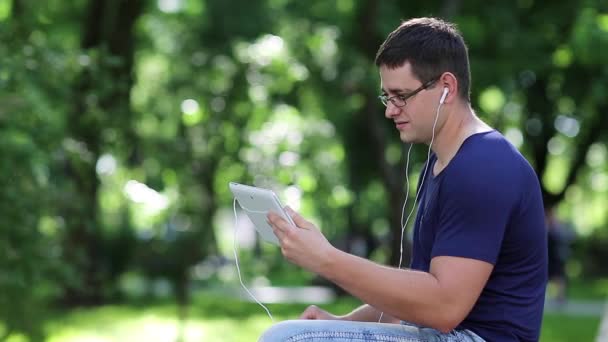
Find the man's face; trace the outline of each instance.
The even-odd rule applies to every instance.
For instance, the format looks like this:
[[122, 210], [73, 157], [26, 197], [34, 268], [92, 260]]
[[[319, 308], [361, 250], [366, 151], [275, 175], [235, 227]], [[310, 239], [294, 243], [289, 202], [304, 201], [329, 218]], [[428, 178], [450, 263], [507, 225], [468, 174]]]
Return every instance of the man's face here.
[[[398, 96], [402, 98], [407, 98], [405, 105], [400, 107], [388, 100], [385, 112], [385, 117], [394, 121], [396, 128], [399, 132], [401, 141], [409, 143], [429, 143], [432, 136], [432, 132], [437, 106], [441, 96], [439, 88], [434, 84], [425, 89], [421, 89], [418, 93], [411, 97], [407, 97], [420, 88], [424, 84], [414, 76], [411, 70], [410, 62], [406, 62], [405, 64], [395, 69], [391, 69], [384, 65], [379, 68], [380, 73], [382, 92], [389, 97]], [[442, 125], [443, 120], [439, 120], [437, 124], [436, 133]], [[397, 97], [395, 102], [400, 102]]]

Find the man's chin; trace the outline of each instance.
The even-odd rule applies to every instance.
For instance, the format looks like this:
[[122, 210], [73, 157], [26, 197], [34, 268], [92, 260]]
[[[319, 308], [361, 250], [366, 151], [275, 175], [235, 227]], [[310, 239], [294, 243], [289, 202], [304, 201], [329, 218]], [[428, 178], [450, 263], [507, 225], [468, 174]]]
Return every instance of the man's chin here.
[[400, 140], [405, 143], [415, 143], [416, 141], [415, 136], [412, 134], [408, 134], [404, 132], [400, 132]]
[[421, 144], [423, 143], [428, 144], [428, 141], [425, 141], [420, 138], [420, 137], [410, 134], [406, 134], [402, 132], [401, 132], [400, 136], [400, 140], [404, 143], [409, 144]]

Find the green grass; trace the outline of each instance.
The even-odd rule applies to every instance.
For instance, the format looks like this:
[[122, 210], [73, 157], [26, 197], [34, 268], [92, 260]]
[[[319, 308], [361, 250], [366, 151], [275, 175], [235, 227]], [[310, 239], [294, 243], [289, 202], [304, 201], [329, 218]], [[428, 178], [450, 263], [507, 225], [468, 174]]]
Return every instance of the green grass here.
[[[45, 327], [48, 334], [48, 341], [54, 342], [89, 341], [99, 342], [104, 341], [133, 341], [137, 340], [154, 341], [174, 341], [178, 335], [177, 307], [173, 304], [158, 302], [157, 303], [114, 305], [91, 309], [81, 309], [59, 314], [49, 319]], [[183, 330], [184, 341], [255, 341], [261, 333], [272, 325], [272, 321], [257, 304], [203, 294], [196, 297], [189, 311], [189, 318]], [[276, 321], [295, 318], [305, 309], [306, 305], [300, 304], [282, 305], [268, 305]], [[329, 308], [339, 313], [345, 313], [357, 306], [357, 302], [351, 298], [333, 303]]]
[[594, 341], [598, 331], [601, 317], [585, 316], [571, 316], [560, 314], [547, 314], [544, 316], [540, 342], [545, 342], [554, 341], [552, 342], [587, 341]]
[[[45, 326], [48, 336], [47, 341], [55, 342], [88, 341], [98, 342], [105, 341], [174, 341], [178, 335], [178, 321], [176, 317], [177, 309], [174, 304], [163, 302], [131, 304], [105, 306], [100, 308], [75, 310], [65, 313], [59, 313], [49, 318]], [[271, 320], [257, 304], [213, 296], [209, 294], [198, 294], [189, 312], [189, 319], [183, 330], [184, 341], [204, 341], [209, 342], [224, 341], [255, 341], [260, 334], [272, 324]], [[593, 341], [599, 326], [600, 318], [587, 316], [575, 317], [558, 314], [546, 314], [544, 320], [541, 341]], [[307, 305], [299, 304], [278, 304], [268, 306], [277, 321], [296, 318]], [[353, 299], [342, 299], [334, 303], [323, 307], [337, 314], [346, 313], [357, 306], [358, 302]]]

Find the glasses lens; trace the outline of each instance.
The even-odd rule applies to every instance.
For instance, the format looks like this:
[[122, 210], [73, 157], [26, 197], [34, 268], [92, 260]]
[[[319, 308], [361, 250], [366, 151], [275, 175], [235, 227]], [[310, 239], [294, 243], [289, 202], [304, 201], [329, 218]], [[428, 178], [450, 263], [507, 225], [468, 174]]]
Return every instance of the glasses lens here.
[[387, 95], [380, 95], [379, 98], [383, 104], [383, 105], [388, 106], [389, 101], [394, 105], [398, 107], [401, 107], [405, 105], [405, 101], [399, 96], [388, 97]]
[[401, 96], [396, 96], [391, 99], [391, 100], [395, 106], [400, 107], [401, 107], [405, 106], [406, 102], [403, 100]]

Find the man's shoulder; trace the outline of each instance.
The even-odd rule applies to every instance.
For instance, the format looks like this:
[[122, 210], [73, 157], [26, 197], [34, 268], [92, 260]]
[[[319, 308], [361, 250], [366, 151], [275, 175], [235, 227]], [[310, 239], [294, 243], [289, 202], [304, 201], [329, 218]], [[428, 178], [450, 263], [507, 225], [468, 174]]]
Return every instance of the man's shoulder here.
[[500, 132], [493, 130], [492, 131], [480, 133], [470, 136], [465, 142], [452, 161], [453, 163], [453, 173], [465, 178], [476, 179], [480, 177], [506, 176], [511, 179], [522, 174], [533, 174], [533, 170], [529, 163], [516, 147], [509, 142]]
[[443, 182], [445, 187], [453, 189], [457, 193], [470, 193], [477, 190], [486, 193], [501, 194], [515, 199], [538, 179], [532, 167], [519, 151], [501, 134], [495, 131], [472, 135], [463, 145], [460, 150], [450, 163], [450, 167], [446, 169]]

